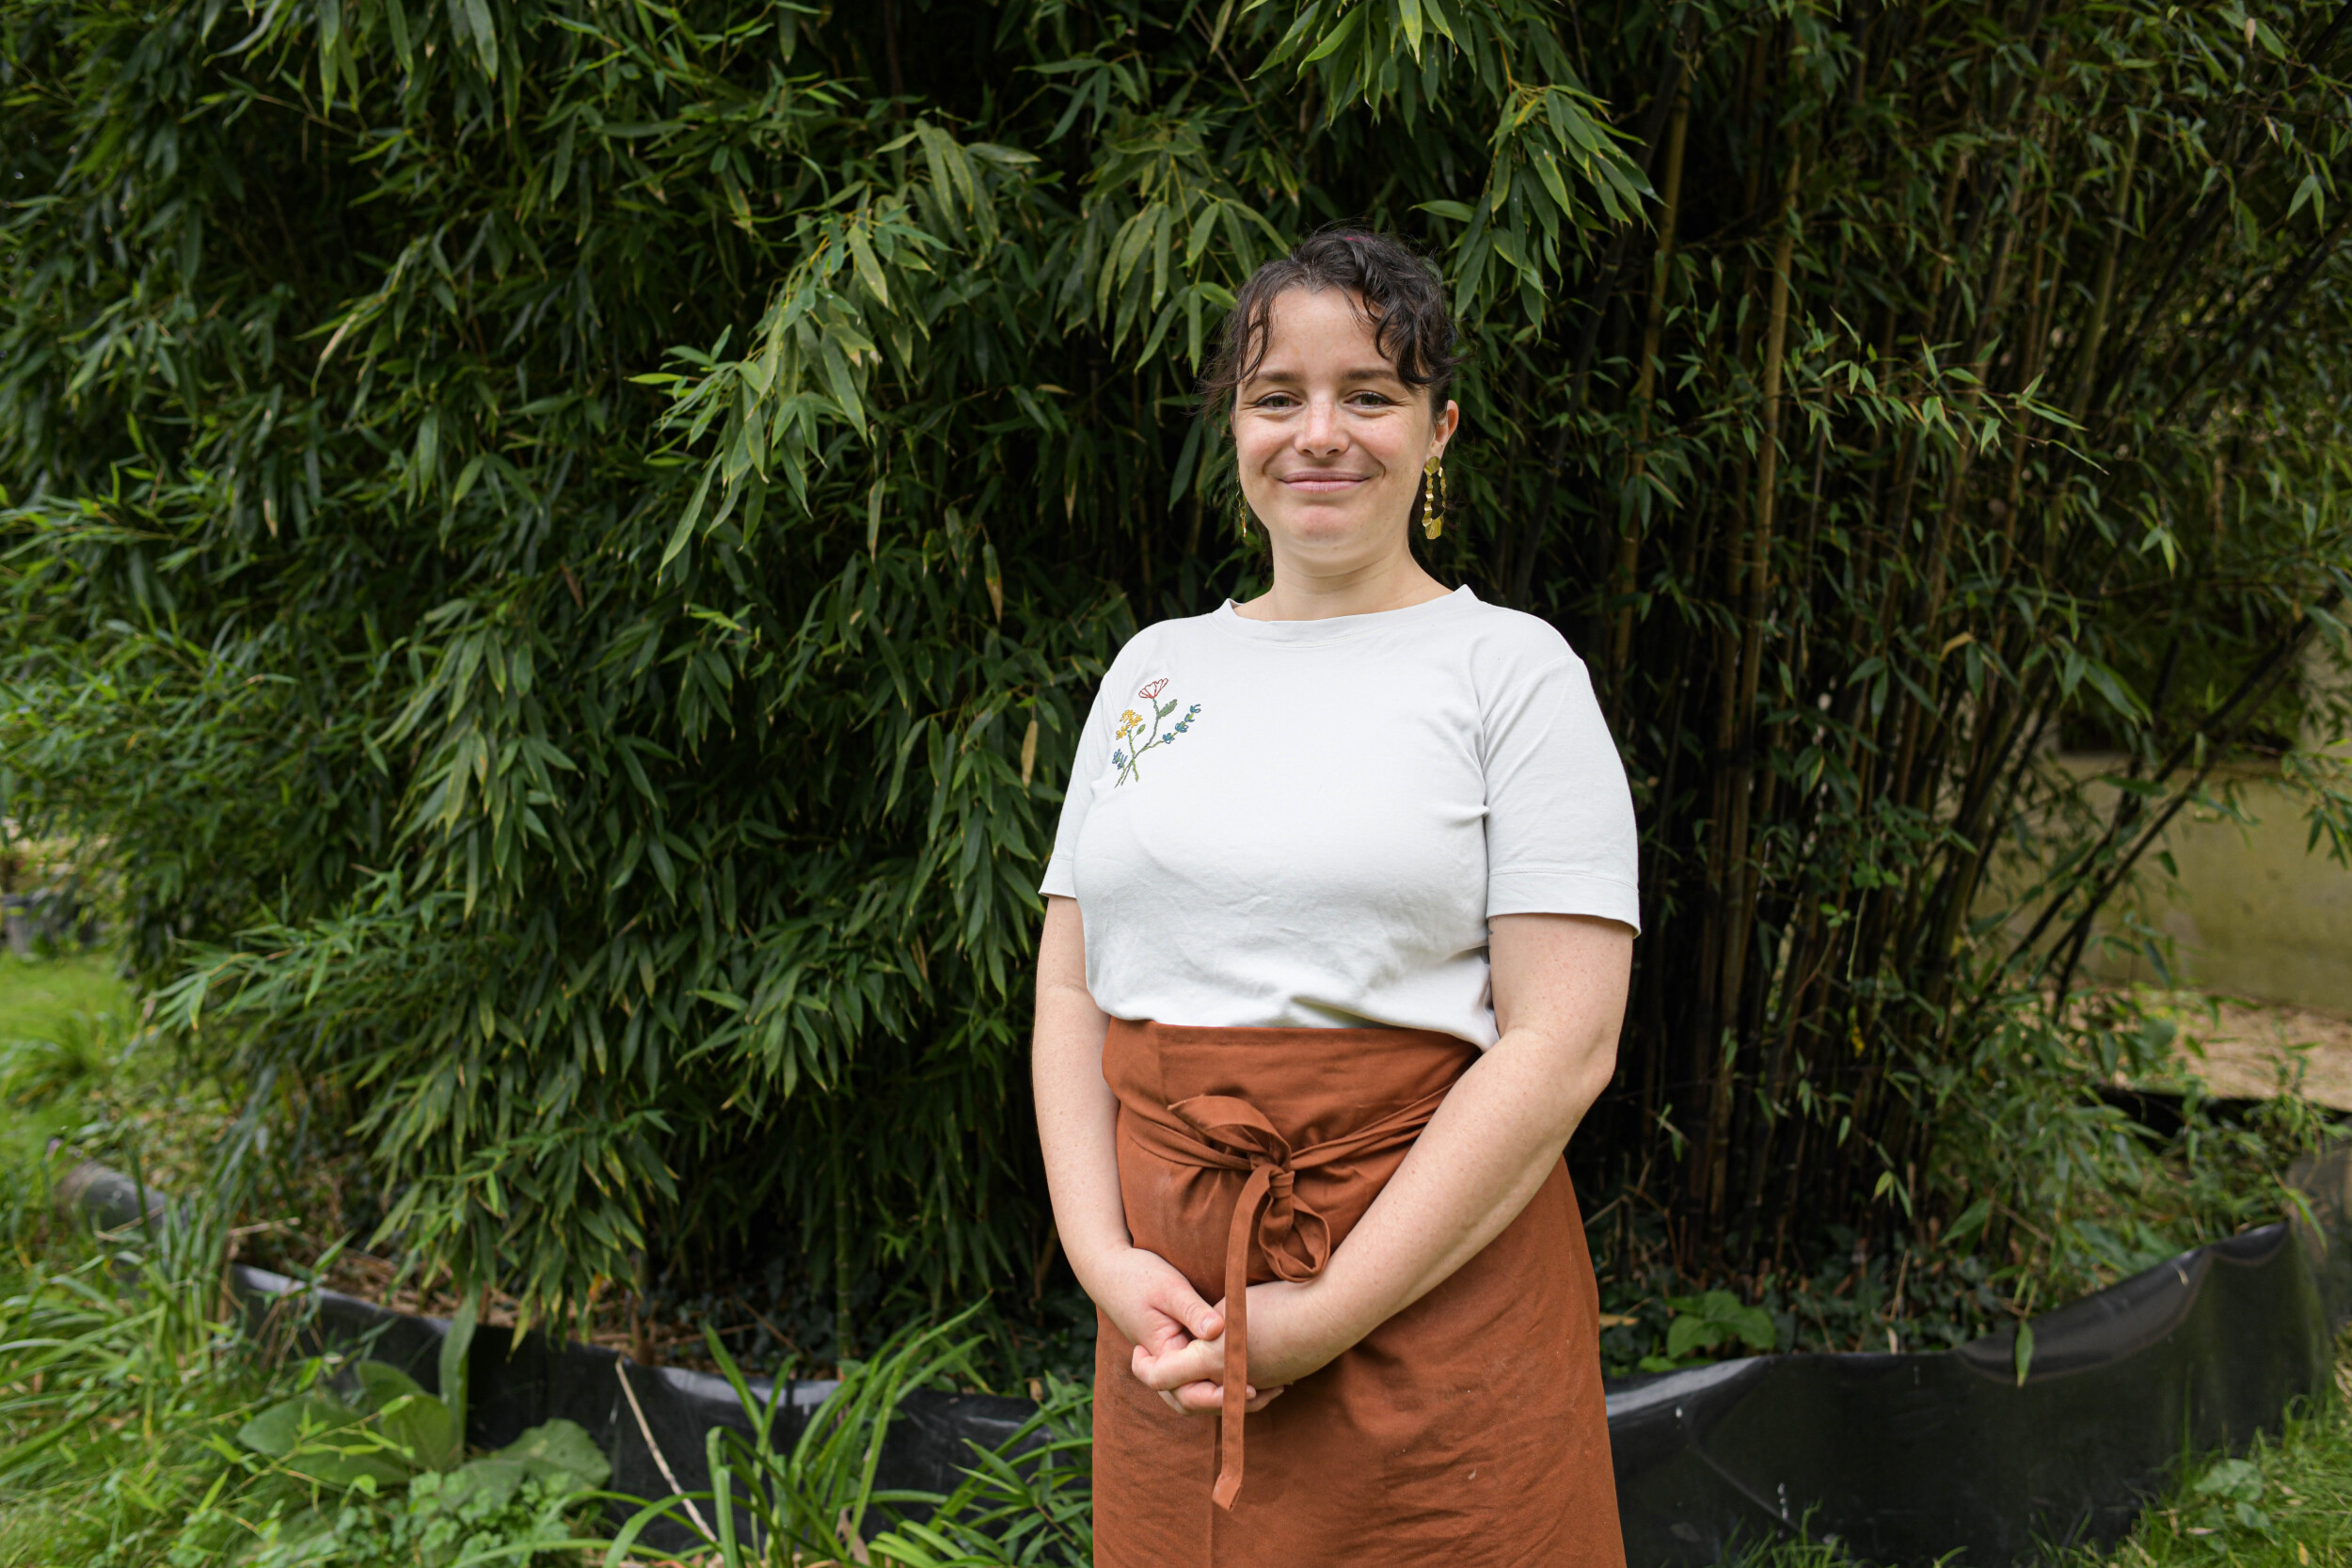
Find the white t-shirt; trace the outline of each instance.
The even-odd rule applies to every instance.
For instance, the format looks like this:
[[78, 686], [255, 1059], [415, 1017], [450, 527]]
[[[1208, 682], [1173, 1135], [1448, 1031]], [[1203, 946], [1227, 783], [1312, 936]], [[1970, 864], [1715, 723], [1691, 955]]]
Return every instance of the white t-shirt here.
[[1489, 1047], [1499, 1037], [1491, 1003], [1486, 918], [1539, 911], [1603, 916], [1638, 927], [1636, 828], [1624, 772], [1582, 664], [1547, 622], [1480, 602], [1466, 586], [1444, 598], [1400, 610], [1312, 621], [1261, 623], [1222, 609], [1146, 627], [1118, 655], [1083, 733], [1042, 892], [1077, 898], [1084, 923], [1089, 990], [1108, 1015], [1184, 1026], [1390, 1026], [1435, 1030]]

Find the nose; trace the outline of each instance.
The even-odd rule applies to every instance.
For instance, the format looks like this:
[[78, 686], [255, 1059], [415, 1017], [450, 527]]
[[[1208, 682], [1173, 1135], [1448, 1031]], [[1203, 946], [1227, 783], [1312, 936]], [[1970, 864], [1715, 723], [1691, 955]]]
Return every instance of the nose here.
[[1303, 454], [1327, 458], [1344, 451], [1350, 445], [1336, 399], [1316, 396], [1310, 399], [1306, 417], [1295, 438], [1295, 448]]

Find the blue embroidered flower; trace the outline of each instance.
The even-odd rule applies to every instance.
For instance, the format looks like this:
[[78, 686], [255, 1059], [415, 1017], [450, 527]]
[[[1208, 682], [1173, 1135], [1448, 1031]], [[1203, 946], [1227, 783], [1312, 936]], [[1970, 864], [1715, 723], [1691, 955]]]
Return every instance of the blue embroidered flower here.
[[1112, 759], [1114, 765], [1123, 768], [1128, 759], [1123, 752], [1115, 751]]

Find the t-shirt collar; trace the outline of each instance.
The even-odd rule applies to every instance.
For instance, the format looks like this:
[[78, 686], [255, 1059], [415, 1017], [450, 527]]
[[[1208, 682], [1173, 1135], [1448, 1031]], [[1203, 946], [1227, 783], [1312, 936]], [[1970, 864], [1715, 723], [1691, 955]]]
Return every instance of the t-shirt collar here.
[[1481, 603], [1467, 583], [1444, 596], [1400, 609], [1311, 620], [1259, 621], [1241, 615], [1234, 601], [1229, 599], [1209, 618], [1227, 632], [1258, 642], [1289, 645], [1318, 645], [1373, 633], [1406, 628], [1422, 622], [1436, 621]]

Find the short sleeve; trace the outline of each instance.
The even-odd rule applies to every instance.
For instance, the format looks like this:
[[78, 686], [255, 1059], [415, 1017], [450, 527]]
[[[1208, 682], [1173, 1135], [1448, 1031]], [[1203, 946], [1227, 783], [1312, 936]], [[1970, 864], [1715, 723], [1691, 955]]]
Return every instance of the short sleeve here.
[[1629, 791], [1621, 761], [1581, 660], [1569, 654], [1507, 684], [1484, 714], [1488, 874], [1487, 914], [1564, 913], [1607, 917], [1639, 929], [1638, 839]]
[[1079, 839], [1093, 794], [1092, 785], [1107, 764], [1110, 732], [1104, 698], [1112, 684], [1107, 673], [1104, 685], [1085, 715], [1052, 852], [1039, 888], [1041, 895], [1075, 897], [1075, 860]]

